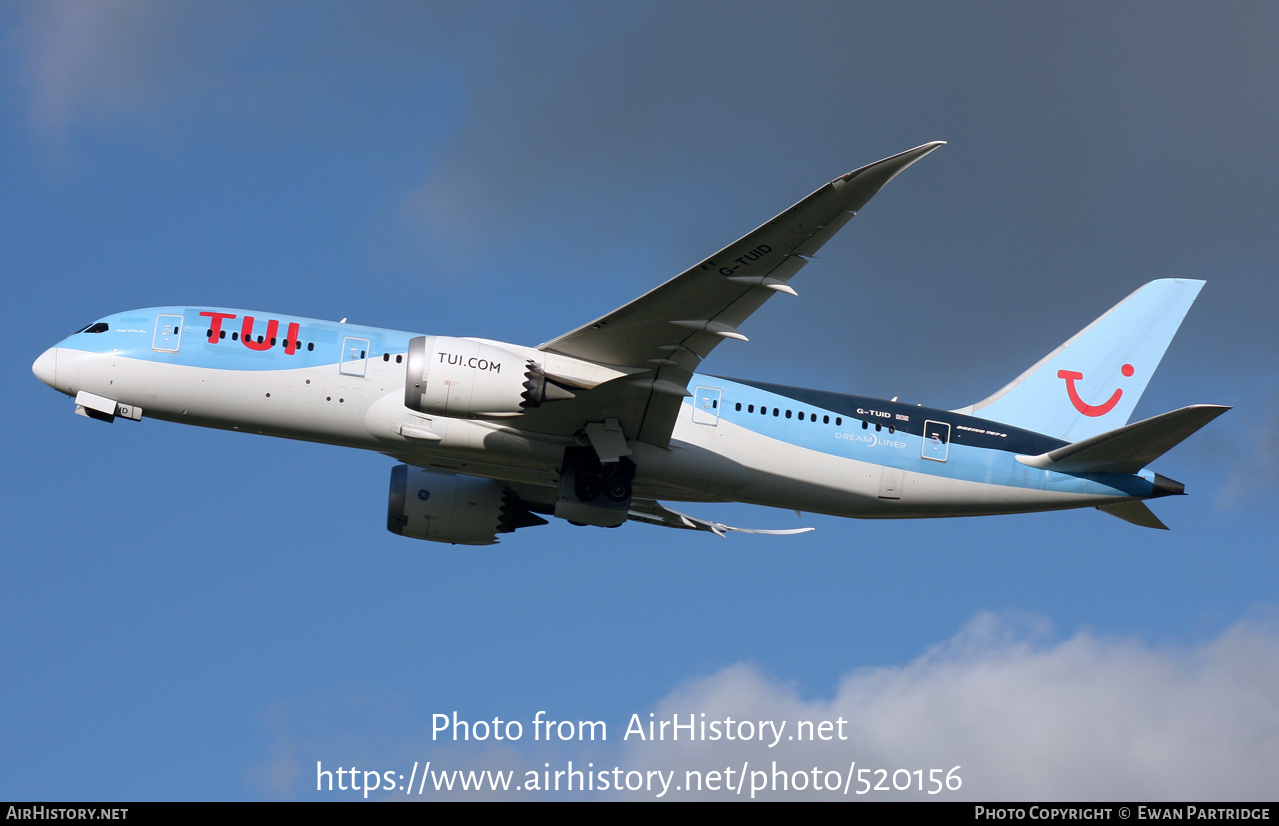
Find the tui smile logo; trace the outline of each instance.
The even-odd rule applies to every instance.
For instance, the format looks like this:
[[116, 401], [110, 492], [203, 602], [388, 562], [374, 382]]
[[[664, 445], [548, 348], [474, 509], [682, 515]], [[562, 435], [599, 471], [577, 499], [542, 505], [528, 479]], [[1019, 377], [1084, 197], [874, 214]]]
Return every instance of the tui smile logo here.
[[[1067, 393], [1072, 404], [1082, 414], [1092, 417], [1100, 417], [1110, 412], [1117, 405], [1124, 391], [1118, 387], [1107, 401], [1099, 405], [1090, 405], [1083, 401], [1078, 392], [1075, 382], [1083, 378], [1083, 374], [1078, 372], [1066, 370], [1061, 370], [1057, 372], [1057, 377], [1065, 380]], [[1130, 364], [1123, 364], [1121, 371], [1125, 377], [1131, 377], [1134, 373], [1134, 367]]]

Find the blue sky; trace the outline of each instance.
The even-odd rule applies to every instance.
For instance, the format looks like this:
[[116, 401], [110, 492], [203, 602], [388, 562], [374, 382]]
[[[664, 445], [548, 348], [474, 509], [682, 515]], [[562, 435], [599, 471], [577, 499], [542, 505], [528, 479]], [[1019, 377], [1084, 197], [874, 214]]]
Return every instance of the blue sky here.
[[[970, 798], [1272, 798], [1279, 769], [1279, 617], [1276, 613], [1279, 408], [1275, 210], [1279, 12], [1265, 4], [643, 4], [63, 3], [6, 5], [0, 49], [0, 238], [14, 351], [0, 622], [0, 799], [347, 799], [356, 793], [315, 793], [315, 763], [407, 772], [415, 759], [446, 767], [537, 769], [571, 759], [664, 770], [778, 759], [795, 767], [962, 768]], [[949, 521], [863, 522], [731, 506], [686, 509], [749, 527], [817, 527], [801, 537], [717, 537], [631, 525], [609, 532], [553, 523], [478, 549], [409, 542], [383, 529], [390, 461], [380, 455], [170, 425], [90, 422], [29, 373], [36, 355], [71, 331], [113, 311], [169, 304], [227, 305], [402, 329], [538, 344], [627, 302], [763, 222], [839, 173], [935, 138], [950, 142], [889, 185], [795, 281], [801, 298], [772, 301], [747, 324], [750, 344], [718, 347], [707, 372], [957, 408], [984, 397], [1145, 281], [1168, 276], [1208, 280], [1135, 415], [1140, 418], [1199, 401], [1236, 407], [1156, 465], [1192, 495], [1153, 505], [1171, 532], [1146, 531], [1093, 511]], [[851, 739], [772, 752], [757, 745], [622, 742], [631, 714], [849, 719]], [[556, 719], [606, 720], [610, 741], [592, 746], [433, 742], [432, 714], [530, 721], [540, 708]]]

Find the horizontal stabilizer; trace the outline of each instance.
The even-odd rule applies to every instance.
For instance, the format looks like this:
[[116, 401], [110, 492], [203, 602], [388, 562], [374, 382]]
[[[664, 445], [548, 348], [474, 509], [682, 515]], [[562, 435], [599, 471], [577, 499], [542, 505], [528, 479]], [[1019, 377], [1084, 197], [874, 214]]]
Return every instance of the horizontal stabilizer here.
[[1112, 430], [1036, 456], [1018, 456], [1017, 461], [1032, 467], [1066, 473], [1136, 473], [1230, 408], [1218, 405], [1192, 405]]
[[794, 529], [772, 530], [739, 528], [685, 514], [669, 508], [653, 500], [633, 499], [628, 519], [651, 524], [681, 529], [706, 531], [711, 532], [722, 538], [729, 532], [768, 535], [792, 535], [812, 531], [813, 527], [805, 527]]
[[1097, 510], [1105, 512], [1138, 526], [1164, 530], [1169, 530], [1141, 500], [1112, 505], [1098, 506]]

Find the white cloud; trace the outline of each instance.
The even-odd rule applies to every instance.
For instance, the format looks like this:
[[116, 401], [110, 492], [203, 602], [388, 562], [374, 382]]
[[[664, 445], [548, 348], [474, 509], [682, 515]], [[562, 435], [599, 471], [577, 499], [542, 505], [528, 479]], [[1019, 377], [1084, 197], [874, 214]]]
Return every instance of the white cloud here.
[[[656, 705], [655, 720], [693, 713], [706, 720], [786, 720], [792, 735], [796, 720], [846, 720], [847, 741], [800, 743], [786, 741], [771, 749], [759, 744], [690, 742], [628, 743], [622, 764], [669, 769], [741, 767], [771, 770], [773, 761], [788, 771], [848, 771], [849, 764], [888, 771], [922, 769], [926, 787], [929, 770], [961, 766], [962, 789], [937, 795], [940, 799], [1033, 800], [1203, 800], [1272, 798], [1279, 769], [1279, 636], [1273, 623], [1240, 623], [1209, 643], [1190, 649], [1160, 649], [1136, 640], [1111, 639], [1084, 632], [1056, 645], [1041, 645], [1007, 618], [986, 614], [975, 619], [957, 636], [906, 666], [860, 669], [842, 680], [832, 699], [804, 699], [795, 687], [779, 683], [751, 665], [737, 665], [684, 685]], [[918, 797], [918, 791], [869, 793], [868, 799]]]
[[[609, 799], [617, 792], [600, 790], [599, 772], [630, 779], [636, 799], [654, 799], [661, 782], [649, 784], [650, 772], [662, 772], [671, 784], [664, 799], [751, 797], [752, 783], [764, 783], [755, 799], [791, 798], [897, 800], [927, 798], [932, 769], [939, 781], [954, 771], [963, 786], [931, 796], [943, 800], [1168, 800], [1205, 801], [1273, 799], [1279, 768], [1279, 617], [1273, 612], [1228, 628], [1216, 638], [1195, 646], [1159, 646], [1082, 631], [1063, 641], [1050, 642], [1050, 624], [1040, 618], [984, 613], [953, 637], [906, 665], [856, 669], [841, 680], [831, 698], [814, 697], [750, 664], [737, 664], [682, 684], [649, 708], [633, 710], [640, 726], [678, 719], [682, 725], [733, 721], [734, 739], [671, 739], [624, 738], [631, 714], [608, 720], [608, 742], [550, 744], [534, 740], [530, 720], [520, 741], [437, 743], [429, 735], [404, 737], [404, 726], [327, 732], [312, 730], [318, 721], [298, 726], [274, 726], [274, 758], [252, 769], [258, 786], [280, 796], [313, 794], [316, 760], [327, 766], [394, 769], [408, 778], [412, 764], [430, 762], [432, 773], [423, 794], [401, 790], [371, 794], [374, 799], [495, 798]], [[436, 773], [509, 771], [511, 791], [433, 791]], [[575, 771], [595, 773], [595, 791], [564, 790], [569, 761]], [[718, 792], [689, 790], [689, 772], [720, 772]], [[858, 793], [857, 768], [872, 786], [911, 785], [911, 790]], [[841, 786], [855, 760], [851, 791], [813, 791], [814, 769], [822, 784]], [[828, 739], [793, 740], [802, 720]], [[551, 791], [515, 791], [533, 772]], [[805, 788], [782, 791], [776, 769]], [[360, 793], [325, 790], [323, 799], [348, 799]], [[741, 794], [722, 788], [744, 776]], [[782, 726], [774, 748], [774, 726]]]

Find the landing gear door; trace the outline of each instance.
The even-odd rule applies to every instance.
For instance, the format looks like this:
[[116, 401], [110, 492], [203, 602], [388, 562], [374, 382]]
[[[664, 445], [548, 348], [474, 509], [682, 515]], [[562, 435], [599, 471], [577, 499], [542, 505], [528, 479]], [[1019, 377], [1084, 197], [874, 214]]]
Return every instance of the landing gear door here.
[[720, 389], [700, 386], [694, 390], [693, 415], [692, 419], [694, 423], [705, 424], [715, 426], [718, 422], [718, 407], [721, 395]]
[[357, 376], [364, 376], [366, 372], [366, 362], [369, 340], [355, 337], [345, 337], [343, 342], [342, 359], [340, 365], [340, 373], [344, 375]]
[[940, 462], [946, 462], [948, 458], [949, 439], [951, 426], [947, 423], [928, 420], [924, 424], [923, 443], [921, 454], [922, 458]]

